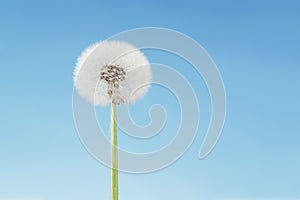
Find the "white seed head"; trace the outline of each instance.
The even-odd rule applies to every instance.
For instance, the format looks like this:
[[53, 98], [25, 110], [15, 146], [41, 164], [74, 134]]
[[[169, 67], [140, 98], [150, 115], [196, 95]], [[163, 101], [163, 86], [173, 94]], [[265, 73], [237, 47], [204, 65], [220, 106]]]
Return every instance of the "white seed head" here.
[[95, 105], [105, 105], [112, 102], [117, 104], [124, 103], [134, 103], [146, 93], [150, 85], [151, 79], [151, 70], [150, 65], [147, 59], [141, 51], [129, 43], [118, 41], [103, 41], [95, 44], [89, 47], [82, 53], [78, 59], [74, 73], [74, 85], [80, 95], [88, 101]]

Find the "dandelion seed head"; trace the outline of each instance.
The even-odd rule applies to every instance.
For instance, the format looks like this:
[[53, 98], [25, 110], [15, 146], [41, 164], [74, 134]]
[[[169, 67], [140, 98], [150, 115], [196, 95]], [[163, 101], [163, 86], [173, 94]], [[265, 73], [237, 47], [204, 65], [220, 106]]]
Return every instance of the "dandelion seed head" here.
[[134, 103], [146, 93], [150, 85], [151, 79], [151, 72], [150, 65], [147, 59], [141, 51], [129, 43], [118, 41], [103, 41], [95, 44], [89, 47], [82, 53], [78, 59], [74, 73], [74, 85], [80, 95], [94, 105], [105, 105], [112, 102], [117, 104], [124, 103]]

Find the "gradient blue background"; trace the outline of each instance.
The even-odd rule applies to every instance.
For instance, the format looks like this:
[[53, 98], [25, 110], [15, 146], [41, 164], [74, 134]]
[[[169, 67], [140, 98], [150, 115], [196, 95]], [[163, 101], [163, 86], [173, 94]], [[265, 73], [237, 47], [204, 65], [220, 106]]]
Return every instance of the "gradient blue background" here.
[[[218, 66], [225, 84], [227, 95], [227, 117], [222, 136], [213, 152], [205, 160], [198, 160], [197, 155], [209, 121], [209, 97], [201, 77], [196, 77], [190, 67], [173, 56], [158, 52], [144, 51], [150, 61], [168, 64], [187, 76], [193, 86], [203, 88], [203, 94], [198, 94], [201, 110], [201, 122], [197, 138], [183, 157], [170, 167], [155, 173], [140, 175], [120, 174], [120, 200], [185, 199], [258, 199], [300, 199], [300, 104], [300, 66], [300, 3], [296, 1], [188, 1], [184, 2], [168, 1], [151, 1], [147, 2], [133, 1], [77, 1], [0, 0], [0, 88], [1, 92], [0, 117], [0, 200], [15, 199], [26, 200], [30, 199], [57, 200], [109, 199], [109, 169], [101, 165], [89, 155], [83, 147], [77, 135], [72, 116], [72, 75], [75, 63], [82, 50], [92, 43], [105, 39], [116, 33], [133, 28], [151, 26], [170, 28], [184, 33], [193, 38], [207, 50]], [[178, 106], [172, 95], [160, 88], [153, 87], [144, 99], [132, 108], [133, 117], [141, 124], [150, 122], [146, 112], [152, 102], [161, 103], [170, 102], [165, 108], [175, 112]], [[120, 145], [140, 147], [138, 141], [132, 141], [120, 132]], [[170, 124], [163, 134], [172, 133], [172, 128], [179, 116], [170, 114], [168, 118]], [[145, 150], [152, 150], [164, 144], [167, 140], [156, 140], [146, 146]], [[139, 108], [146, 109], [140, 115], [136, 112]], [[107, 113], [107, 108], [100, 108], [100, 113]], [[106, 118], [100, 114], [99, 119]]]

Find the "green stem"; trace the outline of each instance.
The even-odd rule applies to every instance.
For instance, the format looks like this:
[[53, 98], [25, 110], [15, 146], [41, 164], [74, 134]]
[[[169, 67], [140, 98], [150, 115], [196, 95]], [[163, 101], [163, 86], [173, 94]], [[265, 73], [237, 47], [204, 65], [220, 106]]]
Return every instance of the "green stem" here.
[[117, 141], [117, 133], [116, 114], [116, 105], [115, 103], [111, 103], [110, 108], [110, 130], [111, 150], [111, 196], [112, 200], [118, 200], [118, 168]]

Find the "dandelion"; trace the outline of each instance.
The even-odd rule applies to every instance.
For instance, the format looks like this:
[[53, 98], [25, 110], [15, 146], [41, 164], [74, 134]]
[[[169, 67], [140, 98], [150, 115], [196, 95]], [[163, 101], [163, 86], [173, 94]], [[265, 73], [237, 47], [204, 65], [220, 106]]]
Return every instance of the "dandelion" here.
[[118, 169], [117, 146], [117, 135], [116, 112], [116, 105], [124, 103], [134, 103], [139, 99], [144, 96], [150, 86], [149, 84], [151, 80], [151, 70], [149, 62], [142, 52], [132, 45], [128, 43], [119, 41], [104, 41], [95, 44], [89, 47], [82, 53], [78, 59], [74, 73], [74, 85], [80, 95], [89, 102], [96, 106], [102, 106], [110, 104], [110, 129], [111, 151], [111, 184], [112, 200], [118, 200]]

